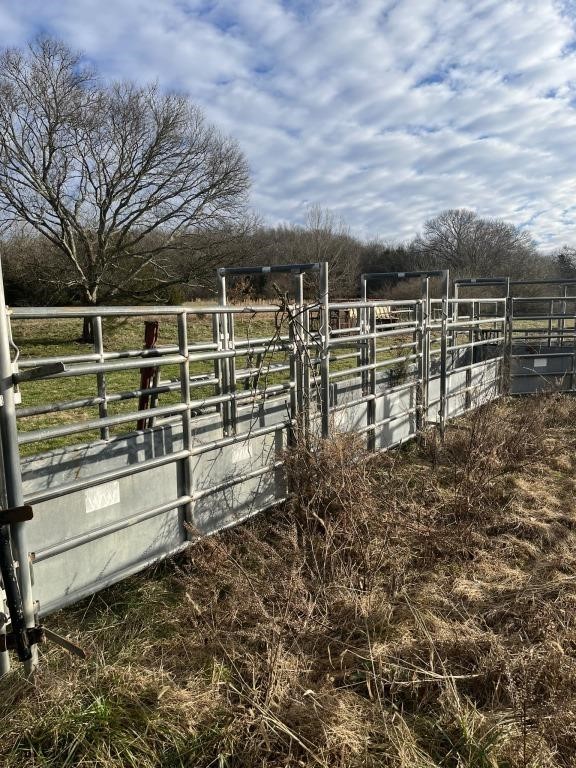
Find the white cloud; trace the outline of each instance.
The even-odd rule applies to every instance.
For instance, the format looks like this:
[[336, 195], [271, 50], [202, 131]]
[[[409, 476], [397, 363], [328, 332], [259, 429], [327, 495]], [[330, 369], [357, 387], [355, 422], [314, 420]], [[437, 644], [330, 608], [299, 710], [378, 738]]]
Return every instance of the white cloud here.
[[20, 44], [41, 27], [84, 49], [106, 76], [159, 80], [162, 85], [187, 89], [216, 124], [239, 139], [254, 173], [253, 202], [270, 221], [301, 219], [306, 202], [317, 202], [343, 216], [357, 233], [397, 239], [413, 236], [426, 218], [449, 206], [470, 206], [484, 215], [504, 217], [518, 224], [526, 223], [545, 246], [575, 241], [576, 165], [576, 56], [573, 20], [555, 0], [325, 0], [313, 3], [266, 0], [121, 0], [106, 3], [93, 0], [65, 0], [53, 4], [32, 0], [5, 0], [0, 11], [0, 44]]

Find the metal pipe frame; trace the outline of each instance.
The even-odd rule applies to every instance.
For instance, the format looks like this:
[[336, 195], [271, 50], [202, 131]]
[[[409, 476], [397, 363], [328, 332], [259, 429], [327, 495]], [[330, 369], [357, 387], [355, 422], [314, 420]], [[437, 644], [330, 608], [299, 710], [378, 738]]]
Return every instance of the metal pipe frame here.
[[[435, 422], [443, 432], [448, 416], [448, 401], [464, 396], [466, 409], [474, 407], [472, 373], [491, 361], [499, 363], [502, 377], [505, 361], [543, 357], [572, 358], [572, 369], [565, 374], [574, 386], [574, 350], [554, 351], [555, 339], [560, 347], [576, 338], [575, 314], [567, 311], [576, 301], [567, 291], [576, 280], [511, 281], [506, 278], [471, 278], [454, 280], [454, 296], [449, 298], [449, 275], [445, 269], [422, 272], [372, 272], [361, 275], [361, 300], [329, 303], [328, 263], [219, 269], [219, 306], [199, 307], [7, 308], [0, 294], [0, 427], [2, 454], [0, 466], [5, 493], [3, 503], [10, 506], [45, 502], [174, 462], [178, 468], [178, 485], [174, 499], [41, 550], [36, 557], [37, 563], [108, 533], [124, 529], [174, 509], [182, 510], [188, 540], [192, 539], [194, 506], [197, 500], [274, 471], [283, 465], [277, 454], [272, 462], [205, 488], [195, 489], [192, 467], [195, 457], [252, 439], [291, 430], [304, 423], [308, 431], [316, 418], [323, 438], [331, 436], [331, 415], [357, 405], [366, 404], [366, 425], [359, 428], [372, 451], [379, 445], [379, 428], [410, 415], [421, 429], [430, 418], [432, 407], [438, 408]], [[168, 425], [182, 424], [182, 449], [23, 496], [19, 446], [93, 431], [110, 444], [137, 433], [110, 434], [112, 429], [136, 420], [139, 416], [163, 418]], [[278, 305], [239, 307], [227, 305], [226, 278], [230, 275], [287, 273], [293, 276], [296, 288], [294, 304], [287, 305], [291, 319], [287, 335], [274, 334], [275, 349], [290, 353], [288, 361], [257, 367], [239, 360], [248, 353], [264, 354], [270, 350], [270, 338], [236, 339], [234, 326], [237, 315], [278, 313]], [[49, 357], [28, 358], [12, 365], [10, 319], [18, 320], [91, 317], [94, 329], [94, 351], [60, 359], [68, 368], [55, 373], [33, 372], [55, 361]], [[142, 350], [105, 351], [101, 321], [107, 317], [144, 317], [152, 315], [175, 318], [179, 341], [148, 353]], [[94, 375], [98, 395], [57, 403], [16, 407], [15, 391], [20, 371], [27, 372], [26, 378], [58, 379]], [[109, 374], [141, 368], [143, 363], [158, 370], [165, 365], [178, 366], [179, 378], [147, 388], [111, 393]], [[13, 524], [10, 535], [28, 627], [36, 624], [25, 524]], [[17, 419], [74, 409], [96, 407], [100, 418], [18, 433]], [[412, 300], [368, 300], [368, 282], [376, 278], [395, 280], [419, 278], [422, 297]], [[241, 419], [248, 408], [275, 397], [290, 401], [285, 419], [244, 431]], [[179, 391], [179, 402], [110, 416], [107, 406], [145, 394], [159, 395]], [[193, 435], [196, 411], [208, 408], [210, 413], [221, 413], [222, 436], [203, 442]], [[304, 274], [319, 274], [318, 303], [321, 321], [317, 331], [310, 331], [310, 307], [304, 301]], [[377, 401], [396, 392], [409, 392], [410, 410], [378, 419]], [[188, 322], [201, 312], [212, 318], [213, 341], [190, 344]], [[513, 297], [510, 286], [548, 284], [564, 286], [562, 296]], [[345, 378], [362, 382], [362, 396], [343, 403], [331, 402], [339, 384]], [[507, 292], [504, 298], [459, 298], [459, 289], [501, 285]], [[396, 386], [380, 386], [386, 377], [377, 374], [399, 364], [409, 366], [411, 380]], [[269, 374], [282, 374], [281, 381], [259, 389], [236, 387], [264, 369]], [[351, 328], [330, 329], [330, 310], [356, 311]], [[520, 354], [512, 346], [520, 337], [549, 343], [545, 352]], [[475, 363], [474, 348], [504, 346], [503, 353]], [[529, 301], [546, 303], [548, 311], [540, 315], [527, 306], [527, 313], [517, 313]], [[543, 321], [547, 327], [520, 329], [513, 327], [514, 320]], [[442, 277], [442, 298], [430, 297], [430, 279]], [[385, 325], [379, 322], [379, 308], [393, 309], [395, 321]], [[465, 373], [459, 378], [456, 392], [449, 387], [451, 372]], [[207, 373], [192, 374], [192, 363], [206, 363]], [[516, 372], [518, 377], [544, 376], [538, 372]], [[0, 673], [7, 671], [7, 656], [0, 657]], [[429, 381], [439, 382], [439, 388], [431, 397]], [[439, 363], [439, 374], [432, 375], [432, 366]], [[440, 321], [431, 315], [440, 306]], [[488, 390], [498, 386], [491, 377]], [[414, 409], [412, 392], [418, 392]]]
[[418, 422], [418, 428], [422, 429], [427, 424], [429, 407], [428, 398], [428, 385], [430, 366], [430, 336], [431, 312], [430, 279], [436, 277], [441, 278], [441, 303], [442, 307], [440, 365], [440, 405], [438, 415], [438, 424], [442, 435], [444, 434], [446, 415], [446, 386], [447, 364], [446, 328], [449, 294], [449, 269], [404, 272], [378, 271], [360, 274], [361, 290], [361, 300], [366, 303], [368, 299], [368, 282], [376, 279], [394, 281], [420, 278], [421, 282], [421, 307], [419, 340], [420, 344], [419, 367], [418, 377], [421, 382], [421, 387]]
[[[0, 469], [2, 483], [4, 502], [8, 507], [23, 507], [24, 499], [19, 454], [12, 358], [10, 345], [11, 335], [6, 304], [1, 259], [0, 262], [0, 437], [2, 448], [2, 465]], [[14, 560], [18, 563], [17, 578], [25, 624], [30, 629], [36, 625], [26, 524], [22, 521], [10, 524], [10, 546]], [[32, 656], [25, 664], [26, 673], [32, 673], [38, 662], [37, 647], [32, 646]], [[9, 663], [7, 655], [1, 654], [0, 668], [6, 672]]]
[[[295, 287], [295, 316], [305, 313], [303, 275], [308, 272], [319, 272], [318, 304], [320, 308], [322, 321], [319, 330], [321, 385], [321, 428], [323, 437], [329, 437], [329, 363], [330, 351], [328, 262], [309, 263], [243, 267], [227, 267], [218, 269], [217, 274], [219, 281], [219, 302], [222, 308], [227, 305], [226, 276], [289, 274], [294, 277]], [[290, 362], [290, 381], [295, 385], [292, 391], [290, 405], [292, 423], [296, 424], [304, 414], [304, 404], [309, 401], [309, 391], [305, 386], [311, 379], [303, 372], [309, 361], [303, 361], [307, 339], [302, 343], [301, 334], [297, 333], [292, 319], [289, 325]], [[228, 371], [221, 369], [222, 387], [227, 391], [235, 390], [236, 378], [233, 361], [230, 361]], [[229, 412], [224, 408], [224, 421], [226, 433], [232, 434], [236, 422], [235, 414]], [[227, 343], [227, 334], [226, 315], [222, 315], [220, 331], [223, 345]]]

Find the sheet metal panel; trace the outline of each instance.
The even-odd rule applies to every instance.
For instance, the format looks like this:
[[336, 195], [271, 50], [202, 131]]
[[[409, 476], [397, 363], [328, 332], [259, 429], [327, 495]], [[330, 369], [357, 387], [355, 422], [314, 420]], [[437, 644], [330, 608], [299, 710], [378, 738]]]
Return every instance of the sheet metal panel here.
[[550, 391], [574, 391], [575, 385], [575, 349], [557, 346], [539, 346], [524, 344], [514, 344], [511, 362], [511, 394], [531, 394]]
[[381, 425], [376, 432], [376, 450], [383, 450], [405, 442], [415, 436], [416, 432], [416, 383], [400, 391], [389, 391], [376, 401], [376, 423], [391, 419], [386, 423]]
[[[272, 505], [285, 497], [285, 485], [282, 474], [277, 468], [259, 474], [262, 469], [275, 464], [287, 444], [287, 428], [279, 414], [286, 420], [286, 402], [282, 399], [264, 404], [256, 409], [256, 426], [277, 424], [277, 429], [267, 435], [251, 436], [249, 427], [255, 423], [253, 411], [239, 414], [239, 422], [247, 435], [239, 443], [213, 448], [208, 445], [223, 436], [218, 413], [202, 416], [193, 423], [193, 447], [206, 445], [207, 450], [192, 459], [193, 492], [202, 495], [193, 505], [193, 529], [184, 523], [183, 509], [174, 503], [183, 495], [182, 460], [146, 470], [34, 504], [35, 515], [29, 526], [30, 548], [38, 555], [34, 566], [35, 596], [40, 602], [42, 614], [56, 610], [123, 578], [157, 560], [179, 551], [195, 533], [208, 534], [233, 524]], [[59, 450], [23, 461], [24, 492], [28, 495], [62, 487], [109, 471], [128, 468], [147, 459], [178, 453], [183, 447], [181, 421], [171, 424], [163, 424], [147, 432], [133, 434], [111, 443], [99, 443]], [[164, 511], [141, 520], [133, 519], [162, 506]], [[250, 473], [256, 476], [234, 481]], [[51, 553], [53, 547], [64, 550]], [[115, 527], [111, 533], [105, 527]]]

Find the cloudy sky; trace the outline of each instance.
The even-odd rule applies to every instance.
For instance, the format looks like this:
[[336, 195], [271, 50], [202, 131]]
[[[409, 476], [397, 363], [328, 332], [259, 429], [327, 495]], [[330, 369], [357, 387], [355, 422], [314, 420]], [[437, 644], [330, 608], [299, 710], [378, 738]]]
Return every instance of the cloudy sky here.
[[215, 124], [238, 139], [253, 171], [252, 204], [270, 222], [302, 222], [308, 205], [318, 203], [343, 218], [357, 235], [399, 240], [415, 235], [425, 219], [448, 207], [466, 207], [528, 227], [545, 249], [576, 241], [576, 0], [522, 0], [0, 0], [0, 45], [21, 45], [40, 31], [52, 33], [85, 52], [107, 78], [126, 77], [141, 81], [158, 80], [162, 86], [186, 90]]

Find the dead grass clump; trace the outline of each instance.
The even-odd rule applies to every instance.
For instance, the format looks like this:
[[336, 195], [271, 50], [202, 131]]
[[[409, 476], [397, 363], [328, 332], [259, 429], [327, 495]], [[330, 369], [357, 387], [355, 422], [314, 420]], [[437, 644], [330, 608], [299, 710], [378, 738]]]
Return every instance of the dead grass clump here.
[[375, 534], [374, 511], [378, 504], [375, 492], [374, 475], [365, 445], [356, 434], [337, 434], [329, 440], [301, 439], [285, 456], [286, 477], [290, 495], [287, 511], [297, 523], [299, 545], [306, 550], [305, 563], [310, 572], [309, 576], [324, 583], [336, 580], [360, 590], [367, 590], [379, 573], [387, 531], [381, 527]]
[[444, 443], [427, 434], [421, 442], [387, 454], [369, 456], [358, 439], [346, 434], [315, 445], [298, 442], [286, 455], [290, 499], [286, 506], [198, 543], [174, 564], [132, 579], [51, 620], [56, 629], [79, 635], [93, 653], [87, 664], [69, 660], [57, 649], [49, 649], [35, 685], [19, 679], [0, 682], [6, 706], [1, 718], [2, 766], [63, 766], [229, 768], [567, 768], [576, 764], [576, 499], [571, 457], [576, 441], [574, 399], [552, 396], [540, 399], [508, 401], [481, 409], [448, 429]]

